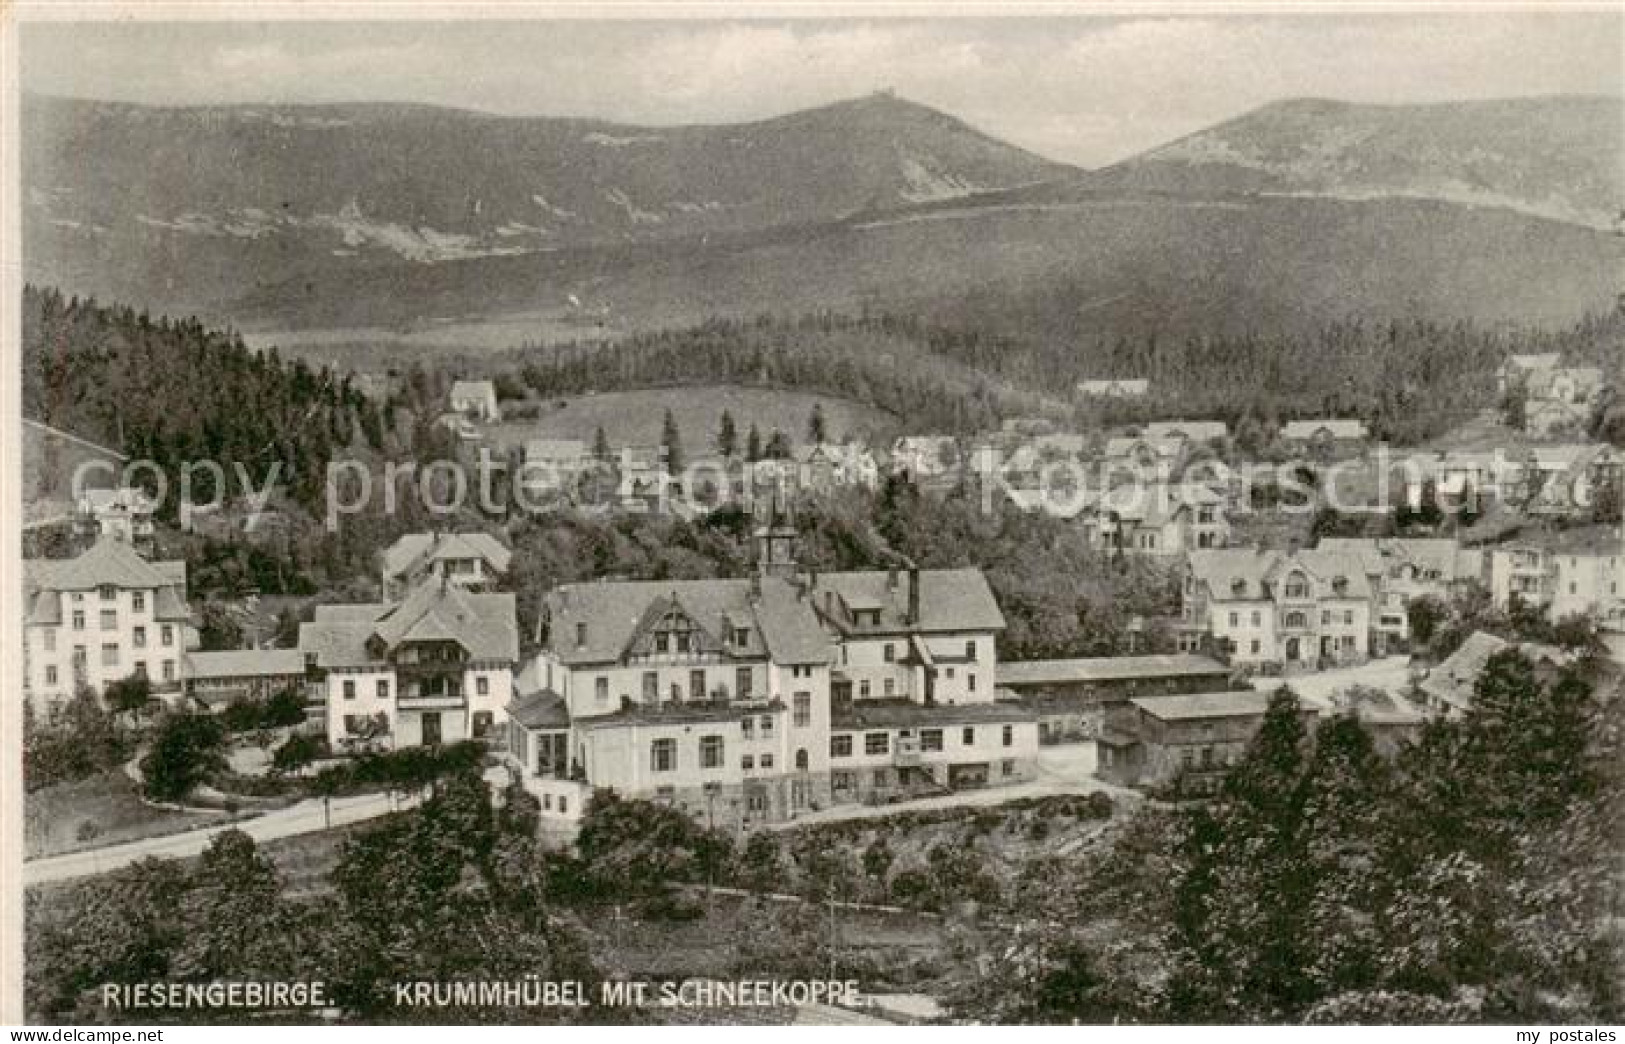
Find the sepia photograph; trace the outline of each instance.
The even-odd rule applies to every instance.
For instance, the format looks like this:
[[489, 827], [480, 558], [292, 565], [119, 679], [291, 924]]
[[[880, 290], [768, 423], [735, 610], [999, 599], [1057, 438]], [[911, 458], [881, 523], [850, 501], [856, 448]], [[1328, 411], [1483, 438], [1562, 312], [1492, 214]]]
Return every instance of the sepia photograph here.
[[13, 1041], [229, 1041], [255, 1029], [406, 1027], [1078, 1027], [1107, 1041], [1328, 1028], [1450, 1027], [1507, 1044], [1620, 1044], [1625, 981], [1625, 6], [1609, 4], [875, 4], [60, 4], [34, 0], [0, 8], [0, 483], [1, 1015]]

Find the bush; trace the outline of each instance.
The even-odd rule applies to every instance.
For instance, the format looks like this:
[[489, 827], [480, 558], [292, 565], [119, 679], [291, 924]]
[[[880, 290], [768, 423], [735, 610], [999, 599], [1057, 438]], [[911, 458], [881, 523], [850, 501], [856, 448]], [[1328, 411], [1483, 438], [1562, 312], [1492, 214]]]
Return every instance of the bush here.
[[292, 773], [297, 772], [328, 752], [324, 738], [307, 734], [295, 734], [290, 736], [272, 755], [272, 767], [278, 773]]
[[147, 796], [157, 800], [174, 801], [181, 799], [201, 782], [225, 767], [224, 749], [225, 733], [219, 720], [207, 714], [180, 713], [167, 716], [160, 721], [153, 746], [141, 763]]
[[705, 916], [705, 906], [703, 902], [691, 895], [675, 890], [670, 890], [645, 900], [639, 904], [640, 913], [649, 920], [678, 923], [699, 920]]

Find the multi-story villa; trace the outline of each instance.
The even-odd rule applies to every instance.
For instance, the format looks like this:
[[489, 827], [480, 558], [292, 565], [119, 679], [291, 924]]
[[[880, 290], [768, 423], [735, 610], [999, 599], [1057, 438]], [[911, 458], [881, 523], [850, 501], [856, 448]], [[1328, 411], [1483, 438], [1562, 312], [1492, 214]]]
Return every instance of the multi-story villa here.
[[512, 553], [493, 536], [480, 532], [445, 533], [437, 532], [405, 534], [383, 552], [381, 570], [383, 596], [386, 601], [399, 600], [409, 590], [430, 578], [445, 578], [455, 584], [477, 590], [487, 589], [506, 574]]
[[1519, 541], [1484, 549], [1481, 580], [1490, 593], [1495, 606], [1504, 609], [1510, 606], [1514, 598], [1525, 604], [1544, 606], [1551, 602], [1555, 586], [1555, 569], [1550, 552], [1536, 543]]
[[794, 529], [773, 525], [757, 532], [759, 573], [746, 579], [574, 583], [552, 590], [545, 599], [541, 655], [524, 673], [531, 687], [515, 704], [511, 717], [509, 753], [552, 820], [574, 818], [593, 788], [670, 801], [713, 823], [761, 824], [838, 803], [1028, 778], [1037, 750], [1036, 718], [1018, 705], [996, 699], [994, 641], [1004, 619], [977, 570], [905, 570], [820, 574], [796, 571], [790, 552]]
[[480, 593], [461, 586], [443, 575], [425, 580], [397, 603], [317, 606], [314, 621], [300, 625], [299, 646], [325, 700], [328, 741], [336, 747], [354, 738], [383, 741], [395, 747], [437, 744], [482, 736], [505, 718], [512, 696], [512, 673], [519, 656], [513, 593]]
[[1354, 555], [1323, 550], [1277, 551], [1235, 549], [1191, 551], [1182, 587], [1181, 647], [1189, 651], [1214, 650], [1236, 665], [1261, 669], [1305, 668], [1362, 662], [1369, 657], [1373, 593], [1361, 560]]
[[1480, 580], [1482, 569], [1482, 552], [1460, 548], [1456, 540], [1445, 538], [1328, 538], [1320, 540], [1317, 550], [1351, 556], [1360, 560], [1374, 595], [1373, 641], [1380, 645], [1378, 652], [1402, 648], [1410, 637], [1407, 607], [1413, 600], [1426, 596], [1447, 599], [1462, 582]]
[[106, 536], [77, 558], [57, 560], [35, 559], [24, 562], [24, 696], [42, 716], [71, 698], [81, 683], [99, 694], [109, 683], [137, 675], [145, 675], [160, 697], [180, 696], [185, 653], [197, 637], [186, 599], [186, 565], [184, 561], [146, 561], [127, 542]]

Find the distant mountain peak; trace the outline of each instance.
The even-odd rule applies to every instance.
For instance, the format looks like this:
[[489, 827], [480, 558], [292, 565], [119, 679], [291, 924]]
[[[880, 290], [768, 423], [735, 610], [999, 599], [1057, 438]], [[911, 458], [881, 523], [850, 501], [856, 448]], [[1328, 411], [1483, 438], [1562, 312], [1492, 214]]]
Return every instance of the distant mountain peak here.
[[1560, 95], [1397, 105], [1366, 104], [1322, 98], [1285, 98], [1159, 147], [1099, 174], [1095, 184], [1197, 193], [1238, 192], [1314, 195], [1338, 198], [1408, 197], [1504, 208], [1595, 228], [1607, 228], [1625, 195], [1625, 177], [1620, 160], [1625, 143], [1625, 101], [1617, 97]]

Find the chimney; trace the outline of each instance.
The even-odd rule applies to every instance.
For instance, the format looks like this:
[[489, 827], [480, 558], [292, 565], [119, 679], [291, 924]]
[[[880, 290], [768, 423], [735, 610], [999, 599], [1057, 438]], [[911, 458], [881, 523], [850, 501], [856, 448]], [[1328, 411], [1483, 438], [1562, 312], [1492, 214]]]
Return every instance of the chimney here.
[[911, 627], [918, 624], [920, 617], [920, 571], [917, 566], [910, 565], [908, 572], [909, 590], [906, 623]]

